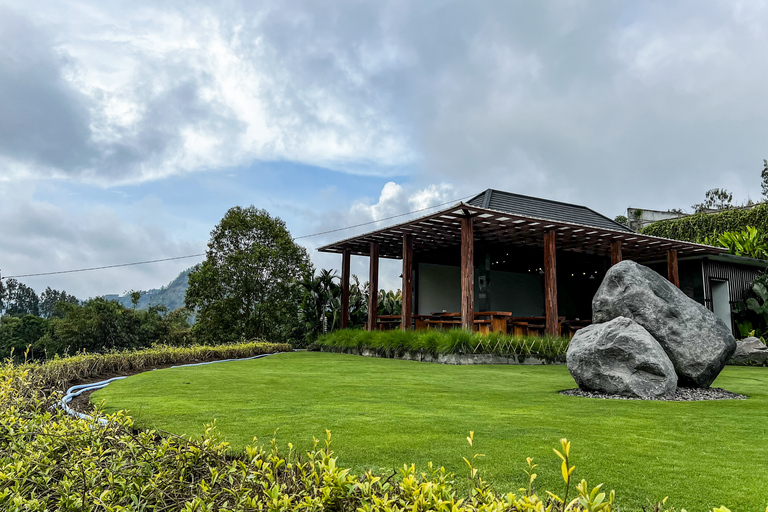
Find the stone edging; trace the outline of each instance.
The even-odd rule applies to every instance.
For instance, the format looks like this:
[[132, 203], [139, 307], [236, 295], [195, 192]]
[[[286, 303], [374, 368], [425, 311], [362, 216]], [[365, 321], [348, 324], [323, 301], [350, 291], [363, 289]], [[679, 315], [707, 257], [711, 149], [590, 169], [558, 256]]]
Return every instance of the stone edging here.
[[320, 352], [340, 353], [370, 357], [388, 358], [422, 362], [457, 365], [496, 364], [525, 365], [542, 365], [557, 364], [561, 365], [566, 363], [565, 355], [548, 358], [537, 356], [527, 356], [523, 355], [510, 357], [503, 357], [490, 354], [432, 354], [425, 351], [408, 351], [400, 353], [392, 350], [381, 353], [376, 350], [352, 348], [339, 349], [324, 347], [320, 347]]

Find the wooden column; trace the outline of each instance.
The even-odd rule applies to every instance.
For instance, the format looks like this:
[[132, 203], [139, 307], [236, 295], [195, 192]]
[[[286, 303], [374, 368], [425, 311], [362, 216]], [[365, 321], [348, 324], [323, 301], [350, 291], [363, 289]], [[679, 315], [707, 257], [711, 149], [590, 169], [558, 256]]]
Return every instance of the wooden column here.
[[409, 234], [403, 234], [403, 256], [402, 279], [402, 305], [401, 330], [410, 330], [412, 325], [413, 305], [413, 237]]
[[474, 251], [473, 226], [473, 221], [471, 217], [465, 217], [461, 219], [461, 310], [462, 328], [472, 331], [474, 327]]
[[369, 285], [368, 321], [368, 330], [371, 331], [376, 330], [377, 326], [378, 291], [379, 248], [379, 244], [376, 242], [371, 242], [370, 247]]
[[679, 288], [680, 286], [679, 274], [678, 265], [678, 259], [677, 250], [671, 249], [667, 251], [668, 276], [668, 280], [673, 284]]
[[622, 244], [621, 240], [615, 240], [611, 242], [610, 254], [611, 262], [611, 266], [612, 266], [622, 261]]
[[343, 329], [349, 327], [349, 298], [350, 290], [349, 286], [350, 276], [350, 249], [344, 249], [342, 256], [341, 294], [341, 328]]
[[544, 236], [544, 277], [545, 299], [546, 333], [553, 336], [559, 336], [557, 292], [556, 259], [556, 235], [555, 231], [547, 231]]

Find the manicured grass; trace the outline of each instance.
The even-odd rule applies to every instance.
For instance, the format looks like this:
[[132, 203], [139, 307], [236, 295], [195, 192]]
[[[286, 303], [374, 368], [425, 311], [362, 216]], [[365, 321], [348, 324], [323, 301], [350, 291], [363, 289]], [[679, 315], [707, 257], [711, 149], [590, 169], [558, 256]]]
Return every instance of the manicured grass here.
[[[138, 425], [187, 434], [199, 433], [214, 419], [225, 438], [236, 448], [251, 442], [255, 435], [266, 444], [278, 428], [278, 442], [308, 449], [314, 436], [321, 440], [330, 428], [339, 464], [359, 471], [366, 467], [389, 472], [411, 461], [424, 469], [428, 460], [457, 473], [457, 481], [464, 478], [467, 469], [462, 459], [478, 452], [486, 455], [478, 462], [484, 477], [501, 490], [516, 490], [525, 484], [525, 458], [530, 455], [538, 465], [537, 489], [562, 491], [558, 459], [552, 450], [563, 436], [571, 440], [576, 478], [616, 490], [621, 510], [634, 510], [669, 495], [669, 504], [695, 511], [726, 504], [733, 512], [764, 511], [768, 500], [768, 368], [727, 367], [713, 385], [750, 396], [749, 400], [694, 402], [659, 402], [588, 399], [558, 395], [557, 391], [575, 386], [565, 366], [454, 366], [336, 354], [303, 352], [276, 355], [256, 360], [148, 372], [119, 381], [92, 395], [92, 403], [105, 402], [105, 410], [129, 409]], [[471, 429], [475, 432], [475, 449], [470, 448], [465, 439]]]

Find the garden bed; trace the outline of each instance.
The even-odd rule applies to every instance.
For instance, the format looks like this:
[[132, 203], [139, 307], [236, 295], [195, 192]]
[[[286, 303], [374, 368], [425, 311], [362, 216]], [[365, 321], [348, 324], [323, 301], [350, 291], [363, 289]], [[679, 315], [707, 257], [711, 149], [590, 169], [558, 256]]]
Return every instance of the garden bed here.
[[566, 351], [570, 342], [569, 338], [548, 336], [540, 337], [515, 337], [493, 333], [485, 336], [460, 329], [445, 330], [373, 331], [366, 331], [358, 329], [345, 329], [332, 332], [321, 337], [313, 346], [312, 350], [376, 357], [399, 359], [448, 364], [564, 364]]

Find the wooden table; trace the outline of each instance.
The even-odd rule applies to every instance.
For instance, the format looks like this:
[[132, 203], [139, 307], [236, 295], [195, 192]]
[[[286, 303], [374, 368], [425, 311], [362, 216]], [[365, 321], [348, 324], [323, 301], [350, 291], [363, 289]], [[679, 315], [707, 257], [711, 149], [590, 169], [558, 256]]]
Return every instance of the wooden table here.
[[401, 323], [402, 319], [401, 315], [379, 315], [377, 318], [377, 326], [378, 330], [393, 330], [399, 327]]
[[[499, 312], [475, 312], [473, 321], [474, 331], [484, 335], [488, 335], [491, 331], [504, 333], [506, 330], [506, 315], [511, 315], [511, 313]], [[424, 321], [427, 327], [432, 326], [440, 328], [451, 327], [461, 327], [461, 313], [455, 312], [437, 312], [431, 314], [429, 318]]]
[[[508, 317], [509, 333], [514, 336], [529, 336], [533, 335], [538, 336], [543, 336], [546, 331], [546, 317], [542, 316], [532, 316], [528, 317]], [[562, 324], [566, 317], [558, 317], [558, 330], [562, 330]]]
[[491, 332], [495, 332], [503, 334], [507, 334], [507, 321], [512, 316], [512, 312], [496, 311], [490, 311], [486, 312], [475, 312], [475, 319], [486, 317], [490, 322], [490, 328]]

